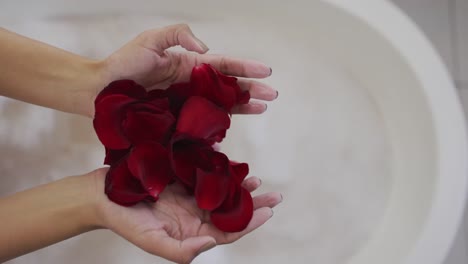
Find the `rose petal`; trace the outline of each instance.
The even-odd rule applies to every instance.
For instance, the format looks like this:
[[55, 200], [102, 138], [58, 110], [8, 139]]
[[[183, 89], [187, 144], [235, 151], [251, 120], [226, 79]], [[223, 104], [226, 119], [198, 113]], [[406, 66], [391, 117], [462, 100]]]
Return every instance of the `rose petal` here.
[[150, 100], [149, 99], [148, 103], [164, 111], [169, 111], [170, 109], [170, 103], [168, 99], [169, 98], [155, 98]]
[[239, 187], [233, 200], [234, 202], [232, 207], [228, 208], [224, 208], [224, 204], [218, 209], [212, 211], [210, 217], [211, 221], [216, 227], [222, 231], [227, 232], [238, 232], [244, 230], [247, 226], [252, 218], [253, 214], [253, 201], [251, 196], [249, 192], [242, 187]]
[[230, 119], [227, 113], [206, 99], [198, 96], [194, 96], [187, 100], [181, 110], [177, 124], [176, 131], [187, 134], [195, 138], [210, 139], [220, 142], [222, 140], [221, 136], [225, 135], [225, 131], [230, 127]]
[[123, 112], [126, 106], [135, 100], [124, 95], [109, 95], [101, 100], [96, 106], [96, 111], [93, 123], [97, 136], [104, 146], [113, 149], [124, 149], [129, 147], [130, 143], [122, 132], [121, 124]]
[[197, 178], [195, 190], [195, 196], [197, 204], [200, 209], [207, 210], [211, 211], [219, 207], [224, 201], [226, 197], [228, 192], [229, 182], [230, 182], [228, 176], [226, 175], [214, 173], [207, 173], [203, 171], [198, 169], [197, 172]]
[[162, 142], [167, 140], [170, 132], [172, 131], [172, 127], [175, 122], [175, 119], [170, 112], [166, 111], [161, 113], [139, 112], [127, 111], [125, 120], [122, 125], [122, 129], [130, 142], [135, 145], [145, 141], [151, 141]]
[[113, 95], [119, 94], [127, 96], [131, 98], [138, 99], [143, 99], [146, 95], [146, 90], [141, 86], [131, 80], [118, 80], [113, 82], [112, 82], [101, 91], [98, 95], [95, 100], [95, 104], [98, 104], [100, 101], [108, 96]]
[[141, 201], [146, 200], [155, 201], [145, 190], [137, 179], [132, 175], [127, 166], [126, 160], [122, 160], [122, 161], [111, 167], [107, 173], [105, 183], [105, 192], [109, 199], [118, 204], [125, 206], [130, 206], [135, 204]]
[[156, 199], [173, 178], [173, 174], [171, 169], [167, 150], [161, 144], [154, 142], [145, 142], [133, 148], [128, 158], [128, 168], [133, 175], [140, 180], [143, 186], [149, 194], [150, 193]]
[[231, 174], [236, 184], [241, 184], [249, 172], [249, 167], [247, 163], [239, 163], [232, 161], [230, 161], [230, 164]]
[[191, 82], [196, 95], [202, 96], [210, 100], [230, 113], [233, 106], [240, 102], [245, 102], [246, 98], [246, 93], [241, 91], [240, 87], [237, 83], [237, 78], [225, 75], [215, 69], [215, 68], [208, 64], [202, 64], [193, 68], [191, 78]]
[[167, 93], [166, 90], [160, 89], [153, 89], [147, 93], [147, 96], [148, 100], [158, 99], [167, 97]]
[[231, 180], [229, 176], [229, 160], [225, 154], [219, 152], [211, 151], [205, 154], [210, 161], [209, 161], [211, 169], [208, 171], [197, 169], [197, 177], [195, 191], [195, 195], [199, 208], [206, 210], [213, 210], [220, 206], [225, 199], [228, 193]]
[[183, 105], [190, 96], [194, 96], [195, 95], [190, 83], [175, 83], [177, 84], [172, 84], [166, 91], [166, 95], [170, 102], [170, 104], [171, 112], [177, 117]]
[[124, 158], [129, 152], [129, 149], [114, 150], [112, 149], [105, 148], [106, 154], [104, 162], [104, 164], [113, 166], [112, 165], [120, 161], [120, 159]]
[[196, 169], [199, 168], [206, 170], [211, 170], [211, 164], [207, 153], [214, 151], [207, 142], [201, 139], [193, 139], [184, 134], [175, 133], [171, 141], [170, 157], [172, 168], [176, 176], [189, 188], [194, 188], [195, 184]]

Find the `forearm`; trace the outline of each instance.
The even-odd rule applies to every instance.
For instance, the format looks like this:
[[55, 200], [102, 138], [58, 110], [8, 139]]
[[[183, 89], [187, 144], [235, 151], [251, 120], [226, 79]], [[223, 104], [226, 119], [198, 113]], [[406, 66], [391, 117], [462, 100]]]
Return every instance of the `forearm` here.
[[16, 257], [50, 245], [85, 232], [98, 228], [96, 208], [93, 198], [90, 194], [94, 193], [92, 175], [70, 177], [15, 194], [5, 198], [0, 199], [0, 263]]
[[78, 98], [91, 97], [95, 95], [87, 91], [101, 88], [105, 84], [101, 72], [101, 63], [71, 53], [19, 35], [0, 28], [0, 95], [6, 96], [27, 102], [63, 111], [88, 115], [91, 113], [82, 113], [90, 106], [83, 106], [78, 102], [93, 102], [93, 97], [88, 100], [75, 100]]

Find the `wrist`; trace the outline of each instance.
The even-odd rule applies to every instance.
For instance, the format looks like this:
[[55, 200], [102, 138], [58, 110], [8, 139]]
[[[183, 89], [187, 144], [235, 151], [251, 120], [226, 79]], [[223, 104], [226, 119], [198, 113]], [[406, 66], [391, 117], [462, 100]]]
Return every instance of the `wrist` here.
[[81, 183], [83, 192], [82, 197], [83, 198], [81, 202], [82, 206], [81, 221], [84, 228], [91, 230], [95, 229], [106, 228], [106, 227], [103, 215], [103, 205], [107, 199], [107, 198], [104, 192], [104, 185], [107, 168], [101, 168], [80, 176], [76, 176]]
[[105, 61], [93, 60], [82, 58], [76, 78], [77, 78], [77, 83], [81, 83], [77, 90], [75, 90], [70, 94], [73, 106], [73, 113], [92, 118], [94, 117], [94, 101], [99, 91], [109, 83], [109, 75], [107, 72]]
[[90, 192], [92, 185], [91, 179], [86, 175], [82, 175], [80, 176], [71, 176], [66, 178], [62, 180], [64, 183], [64, 189], [69, 199], [68, 206], [68, 211], [67, 215], [72, 219], [76, 219], [75, 226], [77, 229], [78, 233], [82, 233], [97, 229], [101, 228], [100, 227], [97, 215], [95, 202]]

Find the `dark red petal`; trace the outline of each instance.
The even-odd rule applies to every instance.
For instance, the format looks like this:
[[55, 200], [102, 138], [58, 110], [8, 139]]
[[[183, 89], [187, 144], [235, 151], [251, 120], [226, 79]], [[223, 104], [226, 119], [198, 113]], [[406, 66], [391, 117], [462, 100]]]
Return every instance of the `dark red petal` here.
[[207, 173], [201, 170], [197, 170], [197, 178], [195, 190], [195, 196], [197, 204], [200, 209], [207, 210], [211, 211], [219, 207], [224, 201], [228, 193], [230, 180], [229, 182], [229, 176], [215, 173]]
[[168, 99], [166, 98], [156, 98], [149, 100], [148, 103], [151, 104], [164, 111], [168, 111], [170, 108], [170, 103]]
[[195, 188], [195, 177], [196, 169], [199, 168], [207, 170], [211, 170], [211, 163], [207, 153], [214, 151], [207, 142], [201, 139], [194, 139], [184, 134], [175, 133], [172, 138], [170, 145], [170, 158], [172, 167], [175, 174], [184, 184], [191, 188]]
[[229, 158], [223, 153], [211, 150], [204, 154], [209, 163], [210, 170], [205, 170], [197, 169], [197, 177], [195, 191], [195, 196], [200, 209], [213, 210], [220, 206], [223, 202], [228, 194], [229, 190], [229, 183], [232, 183], [229, 173]]
[[165, 96], [166, 95], [170, 102], [170, 104], [171, 112], [177, 117], [183, 105], [190, 96], [196, 95], [192, 93], [195, 91], [191, 88], [191, 84], [189, 83], [175, 83], [177, 84], [172, 84], [165, 92]]
[[129, 147], [130, 143], [122, 132], [121, 124], [123, 117], [123, 113], [126, 106], [135, 100], [124, 95], [109, 95], [101, 100], [96, 106], [96, 111], [93, 123], [96, 133], [103, 145], [112, 149], [124, 149]]
[[209, 64], [205, 64], [203, 63], [192, 68], [192, 71], [190, 79], [190, 83], [192, 84], [192, 88], [194, 92], [194, 95], [206, 97], [213, 93], [213, 90], [217, 89], [217, 75], [216, 73]]
[[166, 90], [159, 89], [155, 89], [148, 92], [147, 95], [148, 100], [158, 99], [167, 97], [167, 93]]
[[108, 96], [117, 94], [124, 95], [131, 98], [138, 99], [143, 99], [146, 95], [146, 89], [141, 86], [137, 84], [131, 80], [118, 80], [113, 82], [112, 82], [101, 91], [98, 95], [95, 100], [95, 104], [99, 103], [102, 100]]
[[219, 106], [224, 108], [229, 113], [237, 101], [237, 95], [240, 90], [240, 88], [237, 82], [237, 78], [224, 75], [208, 64], [202, 64], [193, 68], [191, 78], [191, 82], [196, 95], [203, 96]]
[[220, 136], [230, 127], [230, 119], [228, 114], [223, 110], [204, 98], [195, 96], [187, 100], [180, 113], [176, 129], [178, 132], [187, 134], [195, 138], [210, 139], [214, 138], [218, 140]]
[[145, 112], [139, 112], [127, 111], [126, 118], [122, 125], [122, 128], [129, 141], [133, 144], [138, 144], [145, 141], [152, 141], [161, 142], [165, 141], [170, 133], [175, 122], [175, 119], [170, 112], [165, 112], [157, 114], [153, 113]]
[[236, 183], [237, 184], [241, 184], [249, 172], [249, 167], [247, 163], [239, 163], [231, 161], [230, 162], [231, 173], [233, 178]]
[[169, 104], [167, 100], [165, 99], [154, 99], [154, 101], [136, 101], [133, 103], [127, 106], [127, 113], [128, 111], [135, 112], [141, 112], [158, 113], [162, 113], [169, 110]]
[[138, 180], [132, 175], [127, 166], [126, 160], [125, 159], [111, 167], [107, 173], [105, 183], [105, 192], [110, 200], [118, 204], [126, 206], [130, 206], [144, 200], [149, 201], [155, 201], [145, 190]]
[[249, 192], [242, 187], [239, 187], [236, 193], [234, 200], [233, 206], [229, 208], [225, 208], [222, 206], [218, 209], [211, 212], [211, 221], [216, 227], [222, 231], [227, 232], [238, 232], [244, 230], [247, 226], [252, 218], [253, 214], [253, 201], [251, 196]]
[[238, 92], [237, 97], [237, 102], [235, 103], [240, 104], [247, 104], [250, 100], [250, 95], [249, 91], [240, 91], [242, 92]]
[[171, 169], [167, 150], [161, 144], [154, 142], [145, 142], [133, 148], [128, 158], [128, 167], [130, 171], [135, 177], [139, 179], [141, 183], [148, 193], [156, 199], [173, 178], [173, 174]]
[[112, 165], [118, 162], [123, 158], [129, 153], [129, 149], [114, 150], [112, 149], [105, 148], [106, 154], [104, 162], [104, 164], [113, 166]]

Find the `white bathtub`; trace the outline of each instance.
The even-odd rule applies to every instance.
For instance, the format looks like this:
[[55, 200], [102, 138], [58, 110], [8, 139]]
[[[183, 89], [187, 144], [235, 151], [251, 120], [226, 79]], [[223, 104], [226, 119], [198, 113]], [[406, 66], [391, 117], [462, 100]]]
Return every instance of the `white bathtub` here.
[[[143, 1], [2, 0], [0, 4], [0, 26], [87, 56], [104, 57], [143, 30], [171, 23], [186, 22], [192, 25], [194, 32], [207, 42], [213, 52], [260, 59], [272, 66], [274, 75], [266, 81], [280, 90], [280, 97], [262, 117], [236, 117], [224, 148], [231, 157], [251, 163], [253, 173], [263, 178], [265, 189], [284, 192], [285, 200], [275, 211], [275, 217], [258, 231], [233, 245], [217, 248], [200, 256], [195, 263], [262, 263], [379, 264], [441, 264], [453, 240], [462, 215], [467, 183], [465, 125], [457, 95], [446, 69], [439, 57], [419, 30], [394, 6], [384, 0], [246, 1]], [[2, 148], [11, 150], [8, 157], [2, 152], [2, 171], [10, 175], [0, 189], [0, 193], [8, 193], [67, 175], [83, 173], [100, 165], [103, 153], [88, 120], [2, 99], [0, 126], [7, 127], [0, 130]], [[14, 260], [9, 263], [145, 263], [164, 262], [139, 250], [106, 230], [84, 235]], [[12, 169], [15, 164], [24, 164], [22, 170]], [[36, 176], [23, 176], [34, 171]]]

